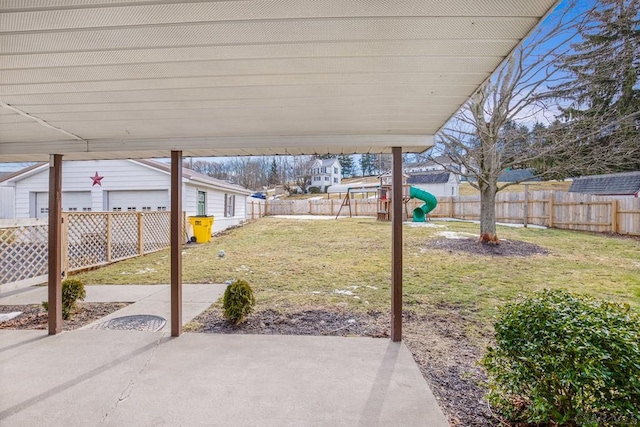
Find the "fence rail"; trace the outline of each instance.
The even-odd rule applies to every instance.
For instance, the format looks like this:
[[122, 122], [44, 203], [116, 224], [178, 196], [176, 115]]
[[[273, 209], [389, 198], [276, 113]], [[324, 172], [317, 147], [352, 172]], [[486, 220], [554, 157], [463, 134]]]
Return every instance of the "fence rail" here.
[[[72, 272], [101, 265], [154, 252], [170, 246], [170, 211], [159, 211], [157, 212], [119, 212], [63, 213], [62, 232], [62, 269], [66, 272]], [[0, 220], [0, 284], [5, 285], [48, 274], [48, 225], [46, 220]], [[183, 212], [183, 236], [186, 236], [186, 214]]]
[[[557, 228], [605, 233], [610, 232], [629, 235], [640, 235], [640, 199], [629, 197], [614, 197], [598, 196], [552, 191], [534, 191], [532, 192], [510, 192], [498, 193], [496, 200], [496, 219], [500, 222], [540, 225]], [[266, 215], [337, 215], [343, 200], [335, 199], [317, 199], [315, 200], [268, 200], [265, 210]], [[478, 220], [480, 216], [480, 195], [457, 197], [439, 197], [436, 209], [429, 215], [434, 218], [445, 217], [472, 220]], [[378, 199], [351, 199], [351, 216], [377, 216]], [[405, 213], [409, 218], [413, 210], [423, 203], [418, 200], [413, 199], [405, 205]], [[339, 216], [349, 216], [350, 212], [348, 207], [344, 207]]]

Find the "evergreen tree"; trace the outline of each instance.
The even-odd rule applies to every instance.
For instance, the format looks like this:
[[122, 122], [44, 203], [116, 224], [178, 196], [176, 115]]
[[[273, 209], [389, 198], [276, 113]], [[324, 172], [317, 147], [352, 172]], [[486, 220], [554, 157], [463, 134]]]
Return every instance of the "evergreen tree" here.
[[271, 187], [275, 187], [279, 182], [278, 165], [277, 165], [275, 157], [273, 157], [268, 176], [268, 186]]
[[352, 155], [338, 155], [338, 159], [342, 167], [342, 171], [343, 177], [353, 177], [355, 174], [355, 166]]
[[559, 96], [571, 101], [571, 105], [562, 110], [562, 118], [567, 121], [568, 127], [575, 141], [575, 149], [590, 157], [601, 158], [587, 171], [575, 171], [582, 174], [640, 169], [640, 0], [598, 0], [596, 6], [588, 12], [589, 18], [580, 31], [583, 40], [572, 45], [574, 53], [563, 56], [560, 66], [573, 77], [557, 87]]
[[362, 172], [362, 176], [370, 176], [374, 174], [376, 166], [375, 162], [376, 160], [375, 155], [371, 154], [362, 154], [360, 160], [361, 168]]

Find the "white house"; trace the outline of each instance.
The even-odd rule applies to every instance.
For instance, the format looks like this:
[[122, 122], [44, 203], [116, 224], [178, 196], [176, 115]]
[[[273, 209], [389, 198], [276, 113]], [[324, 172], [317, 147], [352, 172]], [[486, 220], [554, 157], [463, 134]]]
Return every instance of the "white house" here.
[[[63, 166], [62, 199], [62, 210], [68, 212], [90, 212], [103, 211], [128, 212], [161, 211], [170, 209], [170, 164], [149, 160], [92, 160], [90, 161], [64, 161]], [[246, 201], [251, 191], [241, 187], [183, 168], [182, 203], [187, 215], [214, 215], [213, 231], [219, 231], [246, 221]], [[39, 163], [12, 174], [0, 178], [0, 187], [12, 187], [14, 196], [14, 218], [40, 218], [48, 216], [48, 195], [49, 167], [48, 163]]]
[[440, 156], [433, 159], [435, 160], [427, 160], [422, 162], [408, 163], [404, 164], [403, 168], [403, 172], [411, 174], [418, 173], [441, 171], [445, 171], [445, 166], [450, 169], [454, 168], [463, 172], [465, 171], [464, 166], [457, 164], [447, 157], [443, 156]]
[[310, 167], [311, 171], [311, 186], [319, 188], [321, 192], [325, 192], [328, 186], [341, 184], [342, 172], [342, 167], [337, 158], [331, 158], [329, 159], [316, 159], [312, 162]]
[[422, 173], [413, 173], [408, 179], [407, 183], [430, 193], [437, 197], [452, 196], [459, 196], [460, 177], [456, 174], [447, 172], [441, 171], [437, 171]]

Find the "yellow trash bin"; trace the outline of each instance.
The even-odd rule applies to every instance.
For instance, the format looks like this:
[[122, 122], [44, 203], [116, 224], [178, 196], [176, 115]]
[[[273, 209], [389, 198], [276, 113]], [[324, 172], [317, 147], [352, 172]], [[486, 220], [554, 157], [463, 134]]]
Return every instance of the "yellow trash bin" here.
[[194, 236], [197, 243], [205, 243], [210, 241], [211, 237], [211, 233], [212, 227], [214, 220], [214, 216], [190, 216], [188, 218], [191, 225], [193, 229]]

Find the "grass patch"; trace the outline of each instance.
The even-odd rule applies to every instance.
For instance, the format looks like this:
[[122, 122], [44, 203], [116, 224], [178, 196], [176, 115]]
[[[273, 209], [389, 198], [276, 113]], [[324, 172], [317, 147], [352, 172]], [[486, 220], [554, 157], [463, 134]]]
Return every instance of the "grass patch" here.
[[[357, 218], [333, 221], [291, 220], [267, 217], [214, 238], [211, 243], [186, 246], [183, 252], [183, 283], [222, 283], [228, 280], [244, 279], [253, 285], [258, 309], [267, 306], [284, 309], [299, 306], [337, 306], [356, 311], [389, 310], [391, 273], [390, 268], [391, 223]], [[437, 233], [444, 231], [478, 234], [477, 224], [433, 221], [438, 227], [404, 227], [404, 303], [406, 310], [446, 310], [455, 306], [488, 326], [497, 306], [521, 294], [545, 288], [561, 288], [610, 300], [628, 303], [637, 309], [640, 304], [640, 241], [568, 231], [498, 227], [499, 238], [527, 241], [548, 249], [550, 254], [527, 257], [489, 257], [434, 249], [431, 241], [442, 238]], [[170, 253], [166, 250], [148, 256], [124, 261], [79, 275], [86, 284], [146, 284], [169, 283]], [[218, 258], [218, 250], [224, 250], [226, 256]]]

